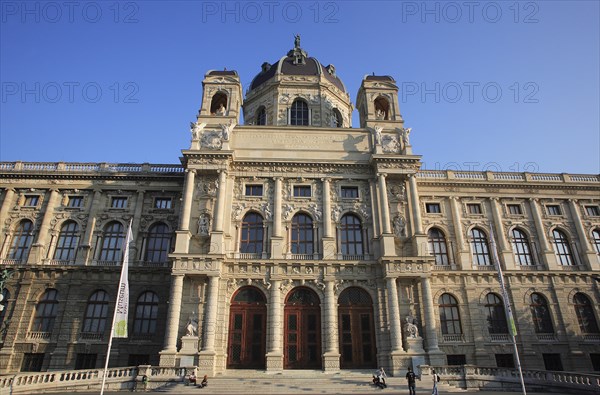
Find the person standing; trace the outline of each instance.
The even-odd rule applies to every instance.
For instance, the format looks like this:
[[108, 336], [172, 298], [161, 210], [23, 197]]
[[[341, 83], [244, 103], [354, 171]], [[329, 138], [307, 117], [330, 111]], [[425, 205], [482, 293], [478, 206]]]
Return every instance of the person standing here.
[[438, 395], [438, 390], [437, 385], [440, 379], [439, 380], [439, 375], [436, 373], [434, 369], [432, 369], [433, 384], [432, 395]]
[[416, 376], [411, 367], [408, 367], [408, 371], [406, 375], [407, 382], [408, 382], [409, 391], [409, 395], [416, 395]]

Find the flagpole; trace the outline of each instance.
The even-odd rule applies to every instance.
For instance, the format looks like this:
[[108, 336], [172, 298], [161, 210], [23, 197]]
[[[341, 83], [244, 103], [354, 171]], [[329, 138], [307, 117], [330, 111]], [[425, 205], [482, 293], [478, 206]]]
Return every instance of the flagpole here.
[[509, 331], [515, 354], [523, 395], [526, 395], [526, 391], [520, 359], [515, 337], [517, 334], [515, 323], [508, 297], [508, 293], [505, 284], [502, 270], [497, 252], [493, 228], [490, 226], [490, 234], [492, 254], [497, 270], [505, 308], [505, 312], [509, 325]]
[[[128, 282], [129, 250], [129, 245], [132, 240], [132, 218], [129, 224], [125, 245], [121, 248], [124, 248], [120, 279], [115, 305], [109, 339], [103, 374], [101, 390], [100, 395], [103, 395], [106, 380], [109, 361], [113, 337], [115, 330], [115, 324], [117, 320], [120, 302], [125, 304], [125, 319], [127, 315], [129, 294], [128, 289]], [[126, 322], [125, 320], [124, 336], [122, 332], [123, 328], [119, 328], [119, 333], [117, 337], [127, 337], [127, 331]]]

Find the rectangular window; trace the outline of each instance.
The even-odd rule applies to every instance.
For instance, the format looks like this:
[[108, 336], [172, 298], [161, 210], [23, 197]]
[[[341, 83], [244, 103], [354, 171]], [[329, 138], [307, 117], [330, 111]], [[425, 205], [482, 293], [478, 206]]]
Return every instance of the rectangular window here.
[[497, 367], [502, 368], [515, 368], [513, 354], [495, 354], [495, 356]]
[[467, 212], [470, 214], [482, 214], [482, 212], [481, 205], [477, 203], [470, 203], [472, 204], [467, 204]]
[[83, 196], [69, 196], [68, 199], [67, 207], [72, 208], [79, 208], [83, 206]]
[[76, 360], [75, 367], [76, 370], [85, 369], [95, 369], [96, 367], [97, 354], [78, 353], [77, 356]]
[[154, 207], [157, 209], [171, 209], [172, 199], [170, 198], [156, 198], [154, 203]]
[[597, 206], [586, 206], [585, 208], [588, 216], [600, 216], [600, 208]]
[[23, 206], [28, 207], [35, 207], [38, 205], [39, 201], [39, 196], [37, 195], [27, 195], [26, 194], [25, 199]]
[[517, 204], [509, 204], [507, 205], [509, 214], [514, 215], [521, 215], [522, 213], [521, 205]]
[[559, 205], [548, 205], [546, 206], [547, 212], [547, 214], [553, 216], [557, 216], [561, 215], [561, 210]]
[[245, 195], [248, 196], [263, 196], [263, 185], [259, 184], [247, 184], [245, 190]]
[[441, 213], [441, 207], [439, 203], [426, 203], [425, 208], [426, 206], [426, 212], [429, 213]]
[[126, 208], [127, 206], [127, 197], [113, 197], [111, 201], [111, 208]]
[[590, 353], [590, 358], [592, 363], [592, 367], [593, 371], [600, 371], [600, 354], [596, 353]]
[[128, 359], [128, 366], [150, 365], [150, 356], [147, 354], [129, 354]]
[[311, 189], [310, 185], [294, 185], [293, 188], [293, 193], [294, 197], [310, 197], [311, 195]]
[[466, 363], [466, 355], [462, 354], [458, 354], [454, 355], [447, 355], [447, 365], [454, 365], [452, 366], [461, 365], [465, 365]]
[[44, 358], [44, 353], [25, 353], [23, 359], [21, 370], [23, 372], [41, 372]]
[[544, 363], [545, 367], [546, 370], [555, 371], [563, 371], [563, 368], [560, 354], [554, 354], [556, 353], [548, 354], [544, 353], [543, 356]]
[[341, 197], [347, 199], [357, 199], [359, 196], [359, 192], [358, 187], [354, 186], [342, 186], [341, 189]]

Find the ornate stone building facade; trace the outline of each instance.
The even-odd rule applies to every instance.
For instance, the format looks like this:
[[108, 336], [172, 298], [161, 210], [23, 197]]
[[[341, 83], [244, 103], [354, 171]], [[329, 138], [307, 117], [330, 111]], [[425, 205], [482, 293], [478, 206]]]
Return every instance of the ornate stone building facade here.
[[382, 366], [397, 375], [413, 364], [511, 366], [515, 359], [494, 262], [495, 251], [504, 270], [523, 366], [530, 369], [600, 370], [599, 287], [593, 276], [600, 275], [600, 178], [596, 175], [545, 174], [420, 170], [420, 156], [414, 155], [399, 107], [398, 88], [390, 76], [365, 76], [356, 98], [361, 127], [351, 128], [353, 104], [333, 65], [324, 66], [301, 49], [298, 39], [293, 49], [273, 65], [265, 62], [244, 96], [236, 71], [209, 71], [204, 77], [202, 106], [191, 128], [191, 147], [182, 151], [181, 165], [125, 165], [62, 163], [0, 163], [0, 262], [5, 272], [0, 371], [88, 368], [103, 365], [120, 270], [120, 252], [129, 220], [133, 219], [129, 338], [115, 340], [110, 365], [200, 366], [202, 371], [213, 374], [229, 369], [248, 368], [272, 370], [309, 369], [331, 371]]

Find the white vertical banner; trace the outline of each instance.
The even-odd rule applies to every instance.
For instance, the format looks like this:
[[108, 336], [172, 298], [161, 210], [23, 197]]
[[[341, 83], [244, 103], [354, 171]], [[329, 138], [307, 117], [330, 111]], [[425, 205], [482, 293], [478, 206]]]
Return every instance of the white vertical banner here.
[[129, 256], [130, 244], [133, 238], [132, 233], [132, 223], [130, 222], [125, 242], [121, 272], [115, 310], [113, 326], [113, 332], [112, 334], [114, 338], [127, 338], [128, 332], [128, 320], [129, 298], [128, 268], [129, 264]]

